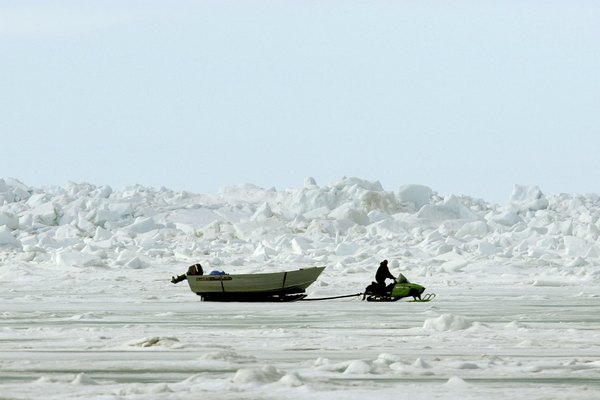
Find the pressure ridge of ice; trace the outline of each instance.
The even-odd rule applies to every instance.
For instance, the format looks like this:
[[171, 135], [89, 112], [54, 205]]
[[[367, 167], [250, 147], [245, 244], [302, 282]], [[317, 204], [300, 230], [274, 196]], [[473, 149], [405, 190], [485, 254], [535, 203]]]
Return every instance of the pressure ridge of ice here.
[[[222, 189], [218, 194], [198, 194], [135, 186], [116, 191], [107, 186], [70, 183], [63, 187], [34, 188], [14, 179], [0, 179], [0, 248], [4, 260], [13, 259], [34, 264], [64, 267], [106, 267], [143, 269], [154, 263], [201, 262], [209, 267], [250, 267], [258, 265], [344, 262], [348, 264], [372, 263], [383, 257], [425, 261], [443, 271], [450, 272], [460, 270], [473, 261], [524, 261], [538, 265], [578, 268], [597, 263], [600, 256], [599, 233], [600, 197], [596, 194], [564, 194], [546, 197], [538, 187], [516, 185], [506, 204], [493, 204], [466, 196], [440, 195], [424, 185], [404, 185], [395, 191], [385, 190], [380, 183], [356, 178], [344, 178], [324, 186], [318, 186], [313, 178], [307, 178], [304, 186], [279, 191], [248, 184]], [[372, 244], [386, 242], [385, 252], [379, 255]]]

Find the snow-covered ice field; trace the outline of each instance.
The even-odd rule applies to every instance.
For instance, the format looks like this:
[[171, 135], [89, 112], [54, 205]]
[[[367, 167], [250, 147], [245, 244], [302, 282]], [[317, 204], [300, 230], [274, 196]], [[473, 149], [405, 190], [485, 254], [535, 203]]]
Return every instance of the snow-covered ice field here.
[[[346, 177], [323, 187], [308, 178], [303, 187], [280, 191], [247, 185], [226, 189], [212, 196], [135, 186], [119, 191], [87, 184], [71, 184], [61, 188], [32, 188], [12, 179], [0, 180], [0, 399], [182, 399], [195, 398], [228, 399], [356, 399], [373, 398], [406, 399], [600, 399], [600, 259], [599, 195], [564, 195], [545, 197], [537, 187], [516, 186], [506, 205], [498, 205], [462, 196], [440, 196], [425, 186], [410, 185], [388, 192], [377, 183]], [[381, 259], [389, 259], [391, 270], [425, 286], [438, 297], [431, 303], [368, 303], [356, 298], [296, 303], [204, 303], [183, 283], [174, 286], [168, 280], [194, 263], [232, 273], [277, 271], [312, 265], [328, 266], [308, 292], [311, 298], [361, 292], [372, 279]]]

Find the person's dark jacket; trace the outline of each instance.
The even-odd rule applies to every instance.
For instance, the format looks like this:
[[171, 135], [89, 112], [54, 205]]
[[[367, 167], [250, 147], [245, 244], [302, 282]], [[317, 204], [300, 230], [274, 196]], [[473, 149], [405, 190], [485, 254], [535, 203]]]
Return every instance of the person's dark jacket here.
[[385, 280], [389, 278], [395, 280], [395, 278], [390, 272], [388, 267], [387, 262], [382, 262], [379, 267], [376, 273], [376, 277], [375, 278], [377, 283], [381, 286], [385, 286]]

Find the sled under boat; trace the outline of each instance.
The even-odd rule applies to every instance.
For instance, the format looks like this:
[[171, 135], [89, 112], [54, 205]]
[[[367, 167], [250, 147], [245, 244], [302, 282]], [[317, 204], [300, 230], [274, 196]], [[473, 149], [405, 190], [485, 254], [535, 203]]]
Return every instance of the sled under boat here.
[[256, 302], [265, 301], [295, 301], [306, 297], [305, 289], [313, 283], [326, 267], [311, 267], [289, 271], [269, 273], [245, 274], [201, 275], [187, 275], [187, 280], [191, 290], [198, 295], [205, 301], [252, 301]]

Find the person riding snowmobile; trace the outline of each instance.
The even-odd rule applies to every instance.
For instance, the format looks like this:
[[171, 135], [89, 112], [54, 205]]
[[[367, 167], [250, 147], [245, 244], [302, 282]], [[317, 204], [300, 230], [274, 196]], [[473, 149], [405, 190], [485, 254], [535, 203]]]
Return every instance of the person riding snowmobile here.
[[[388, 266], [388, 260], [383, 260], [380, 264], [376, 272], [375, 279], [365, 290], [363, 294], [363, 301], [369, 295], [385, 296], [390, 294], [396, 282], [396, 278], [390, 273]], [[394, 281], [392, 283], [386, 286], [386, 279], [391, 279]]]
[[[410, 283], [406, 277], [401, 272], [396, 279], [389, 270], [387, 260], [383, 260], [377, 270], [375, 280], [371, 284], [366, 287], [363, 293], [363, 300], [374, 301], [395, 301], [412, 295], [414, 301], [429, 301], [436, 295], [432, 294], [427, 295], [424, 299], [420, 297], [426, 288], [416, 283]], [[391, 279], [394, 281], [386, 286], [386, 279]]]
[[[396, 282], [396, 278], [390, 273], [388, 266], [388, 260], [383, 260], [380, 264], [379, 268], [377, 270], [375, 278], [377, 284], [381, 289], [382, 291], [386, 291], [386, 289], [391, 289]], [[386, 279], [391, 279], [394, 281], [388, 288], [386, 285]]]

